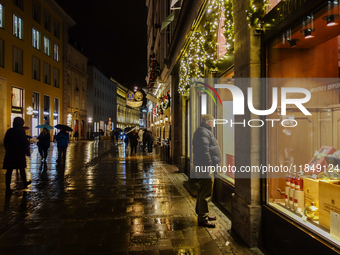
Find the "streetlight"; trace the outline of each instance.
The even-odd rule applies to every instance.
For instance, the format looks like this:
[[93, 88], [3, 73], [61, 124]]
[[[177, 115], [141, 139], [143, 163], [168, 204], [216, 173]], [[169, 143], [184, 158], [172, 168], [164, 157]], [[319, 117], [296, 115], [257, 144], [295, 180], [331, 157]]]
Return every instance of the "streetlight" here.
[[27, 112], [25, 113], [29, 116], [29, 120], [28, 120], [30, 124], [28, 125], [31, 126], [31, 130], [30, 131], [32, 136], [32, 128], [31, 117], [33, 113], [33, 108], [30, 106], [27, 107]]
[[67, 117], [67, 125], [70, 126], [71, 126], [72, 116], [72, 114], [68, 114]]
[[88, 136], [89, 140], [91, 136], [92, 138], [91, 134], [91, 131], [92, 127], [91, 129], [92, 125], [92, 119], [90, 116], [88, 119], [88, 124], [89, 134]]

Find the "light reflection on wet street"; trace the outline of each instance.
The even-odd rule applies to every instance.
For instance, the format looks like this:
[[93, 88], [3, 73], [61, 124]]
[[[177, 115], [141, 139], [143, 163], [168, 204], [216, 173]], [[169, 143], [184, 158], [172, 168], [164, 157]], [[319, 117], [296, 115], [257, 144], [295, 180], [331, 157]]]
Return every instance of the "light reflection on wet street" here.
[[4, 205], [1, 209], [0, 242], [0, 254], [222, 254], [209, 233], [205, 228], [197, 226], [197, 221], [193, 206], [178, 188], [164, 169], [165, 164], [154, 155], [148, 155], [144, 152], [139, 151], [137, 156], [127, 156], [123, 144], [108, 151], [111, 145], [107, 140], [98, 144], [86, 140], [78, 143], [71, 143], [69, 148], [65, 167], [57, 166], [55, 162], [57, 152], [55, 147], [51, 148], [50, 154], [46, 164], [41, 162], [36, 150], [32, 154], [32, 160], [28, 162], [28, 179], [32, 179], [32, 186], [25, 190], [20, 189], [20, 178], [15, 178], [14, 170], [12, 182], [15, 193], [9, 198], [5, 199], [3, 186], [1, 198]]

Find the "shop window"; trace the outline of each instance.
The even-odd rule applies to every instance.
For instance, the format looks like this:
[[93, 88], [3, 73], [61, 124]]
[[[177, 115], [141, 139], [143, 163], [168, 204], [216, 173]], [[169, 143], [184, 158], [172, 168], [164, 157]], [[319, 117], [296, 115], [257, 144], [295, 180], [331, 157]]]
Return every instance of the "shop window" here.
[[12, 87], [11, 92], [12, 95], [11, 100], [11, 123], [13, 123], [14, 118], [17, 117], [23, 117], [23, 89]]
[[44, 37], [44, 54], [48, 55], [49, 57], [50, 55], [50, 41], [49, 36], [48, 38], [45, 34]]
[[44, 28], [50, 32], [51, 32], [51, 17], [50, 13], [48, 13], [45, 9], [44, 14]]
[[18, 74], [23, 74], [23, 51], [20, 49], [14, 46], [13, 47], [13, 72], [20, 73]]
[[[39, 107], [40, 109], [39, 102], [39, 93], [33, 92], [32, 95], [32, 106], [33, 110], [32, 119], [32, 127], [35, 127], [40, 124], [39, 119]], [[32, 136], [34, 137], [39, 135], [39, 129], [35, 128], [33, 128], [32, 131]]]
[[44, 71], [43, 69], [44, 75], [44, 83], [49, 84], [50, 86], [51, 82], [51, 67], [48, 63], [44, 62]]
[[58, 98], [54, 98], [53, 101], [53, 126], [57, 125], [59, 122], [59, 100]]
[[32, 29], [32, 46], [37, 49], [40, 50], [40, 31], [38, 30], [34, 27]]
[[54, 52], [53, 56], [54, 54], [54, 60], [59, 61], [59, 44], [55, 42], [54, 43], [53, 52]]
[[44, 124], [45, 124], [49, 125], [50, 123], [50, 97], [46, 95], [44, 95], [44, 109], [43, 113], [44, 117]]
[[[268, 110], [273, 103], [272, 92], [274, 88], [280, 89], [295, 87], [306, 89], [311, 93], [311, 99], [303, 105], [311, 115], [307, 115], [294, 105], [288, 105], [286, 114], [281, 113], [280, 108], [267, 118], [285, 121], [285, 126], [267, 124], [267, 167], [272, 166], [273, 172], [268, 173], [267, 185], [268, 205], [311, 231], [340, 246], [337, 221], [340, 217], [340, 142], [339, 73], [339, 67], [340, 29], [338, 16], [333, 16], [335, 22], [328, 16], [338, 11], [338, 4], [330, 4], [324, 8], [320, 8], [320, 13], [315, 13], [298, 22], [298, 26], [289, 28], [283, 33], [271, 41], [267, 46], [267, 80]], [[289, 93], [288, 98], [302, 98], [304, 94], [298, 93]], [[277, 105], [281, 105], [280, 98]]]
[[33, 56], [32, 59], [32, 78], [36, 80], [40, 81], [40, 59]]
[[33, 3], [33, 14], [32, 16], [34, 20], [40, 24], [41, 22], [41, 7], [39, 3], [35, 1]]
[[13, 14], [13, 35], [18, 38], [21, 39], [23, 39], [23, 23], [22, 18], [17, 15], [18, 14]]
[[59, 69], [58, 69], [54, 67], [53, 70], [53, 82], [54, 80], [53, 86], [57, 88], [61, 87], [60, 86], [60, 74]]

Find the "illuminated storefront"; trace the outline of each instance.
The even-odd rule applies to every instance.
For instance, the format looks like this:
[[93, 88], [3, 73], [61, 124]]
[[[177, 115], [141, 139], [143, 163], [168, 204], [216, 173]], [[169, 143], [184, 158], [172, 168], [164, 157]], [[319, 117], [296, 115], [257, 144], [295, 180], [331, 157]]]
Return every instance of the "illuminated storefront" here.
[[[262, 65], [265, 76], [269, 78], [263, 92], [267, 95], [267, 110], [272, 104], [272, 88], [277, 87], [279, 91], [283, 88], [296, 87], [304, 88], [311, 92], [311, 100], [304, 105], [311, 115], [305, 115], [295, 105], [290, 105], [285, 116], [280, 114], [280, 107], [267, 119], [288, 119], [299, 124], [295, 127], [283, 127], [279, 125], [274, 128], [267, 126], [266, 139], [266, 164], [274, 166], [286, 166], [290, 171], [268, 174], [264, 184], [266, 188], [263, 215], [263, 237], [266, 241], [264, 245], [267, 251], [282, 254], [282, 250], [294, 250], [297, 254], [303, 252], [312, 252], [309, 254], [332, 254], [340, 251], [340, 230], [339, 226], [340, 212], [340, 142], [339, 124], [340, 112], [339, 75], [340, 65], [338, 53], [340, 46], [339, 5], [337, 1], [306, 1], [302, 6], [291, 6], [285, 2], [281, 3], [268, 14], [264, 20], [268, 21], [280, 12], [280, 8], [287, 11], [273, 28], [264, 33], [263, 46], [266, 50], [265, 61]], [[298, 93], [292, 93], [289, 98], [302, 98]], [[280, 231], [273, 231], [274, 226]]]

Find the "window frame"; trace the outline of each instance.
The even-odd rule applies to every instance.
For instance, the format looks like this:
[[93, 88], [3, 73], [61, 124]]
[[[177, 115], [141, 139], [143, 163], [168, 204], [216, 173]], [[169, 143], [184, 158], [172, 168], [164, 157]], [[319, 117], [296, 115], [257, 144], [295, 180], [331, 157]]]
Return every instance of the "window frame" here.
[[[43, 83], [50, 85], [51, 85], [51, 65], [46, 62], [44, 62], [43, 67]], [[48, 73], [46, 73], [46, 71], [47, 69], [48, 71]], [[47, 79], [46, 76], [46, 75], [48, 75]], [[48, 66], [48, 69], [47, 68]]]
[[[13, 45], [12, 50], [12, 68], [13, 72], [23, 75], [23, 50]], [[17, 54], [13, 54], [15, 49], [18, 50]], [[18, 67], [16, 69], [16, 67], [15, 63], [18, 63]], [[16, 59], [15, 58], [16, 55], [17, 55], [18, 58]], [[16, 61], [14, 60], [18, 60], [18, 62], [14, 62]], [[18, 54], [21, 53], [21, 56]]]
[[[50, 56], [51, 50], [51, 45], [50, 47], [51, 42], [50, 38], [45, 34], [44, 34], [43, 38], [44, 44], [43, 42], [44, 46], [44, 54], [48, 56]], [[48, 48], [46, 51], [46, 44], [47, 46], [46, 42], [48, 39]]]
[[58, 63], [60, 61], [59, 54], [59, 48], [60, 48], [58, 43], [54, 41], [53, 44], [53, 55], [54, 61], [55, 59]]
[[60, 88], [60, 70], [58, 68], [54, 67], [53, 68], [53, 86], [57, 88]]
[[[39, 29], [37, 29], [34, 25], [32, 28], [32, 47], [38, 50], [42, 49], [41, 48], [41, 33]], [[35, 44], [34, 37], [38, 35], [38, 37], [36, 41], [37, 43], [37, 47], [35, 47], [34, 42]]]
[[51, 32], [51, 24], [52, 18], [50, 13], [46, 10], [44, 10], [44, 22], [43, 26], [47, 31]]
[[[40, 3], [36, 2], [38, 1], [33, 1], [32, 6], [32, 19], [36, 21], [37, 23], [41, 24], [41, 7]], [[38, 10], [35, 9], [38, 8]]]
[[24, 1], [22, 0], [13, 0], [13, 4], [22, 10], [24, 10]]
[[4, 68], [5, 66], [5, 41], [0, 38], [0, 54], [1, 52], [0, 59], [0, 67]]
[[1, 6], [0, 11], [0, 28], [3, 28], [4, 30], [5, 24], [5, 10], [4, 5], [1, 1], [0, 4], [0, 8]]
[[[12, 29], [13, 36], [17, 37], [18, 39], [23, 40], [23, 19], [20, 15], [15, 12], [13, 12], [13, 22], [12, 27], [13, 25], [13, 31]], [[19, 26], [15, 26], [16, 22], [20, 22]], [[15, 21], [15, 18], [19, 19], [17, 20], [19, 21]], [[19, 28], [19, 32], [18, 30]]]
[[60, 22], [56, 19], [54, 17], [53, 22], [53, 34], [56, 38], [60, 39]]
[[[40, 63], [40, 59], [34, 56], [32, 56], [32, 79], [39, 81], [41, 80], [41, 79], [40, 75], [41, 77], [40, 71], [41, 67]], [[35, 60], [39, 61], [38, 62], [38, 69], [35, 69], [36, 65]], [[34, 72], [35, 71], [37, 71], [37, 75], [35, 77]]]

